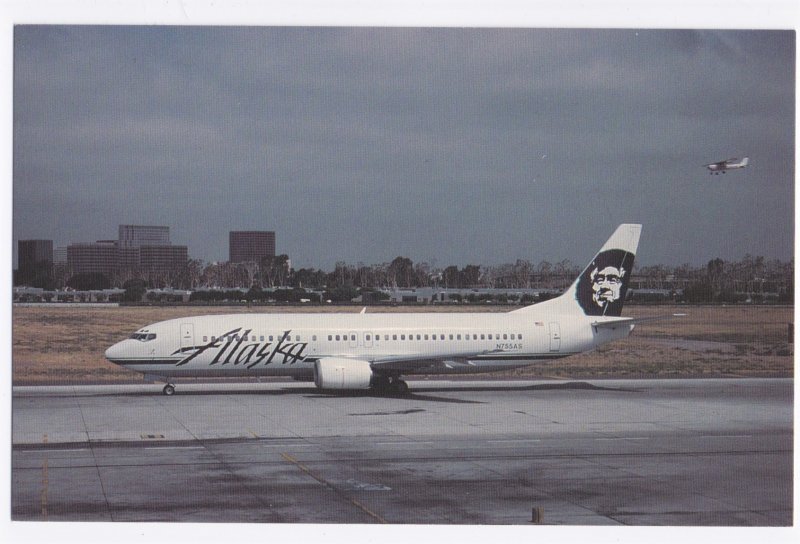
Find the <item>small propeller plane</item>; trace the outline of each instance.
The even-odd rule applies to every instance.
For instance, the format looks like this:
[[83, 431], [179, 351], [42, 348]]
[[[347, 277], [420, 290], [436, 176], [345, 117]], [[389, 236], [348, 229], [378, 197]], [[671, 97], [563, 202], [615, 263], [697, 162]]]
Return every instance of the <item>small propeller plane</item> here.
[[702, 165], [708, 169], [710, 174], [718, 175], [720, 173], [725, 174], [727, 170], [730, 170], [744, 168], [748, 165], [749, 159], [748, 157], [744, 157], [743, 159], [733, 158], [713, 163]]

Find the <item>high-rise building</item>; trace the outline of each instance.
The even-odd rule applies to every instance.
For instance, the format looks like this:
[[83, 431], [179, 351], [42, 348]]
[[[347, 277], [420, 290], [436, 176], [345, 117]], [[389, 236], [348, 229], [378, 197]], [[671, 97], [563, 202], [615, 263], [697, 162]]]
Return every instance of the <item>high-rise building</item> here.
[[52, 270], [53, 260], [53, 244], [52, 240], [18, 240], [18, 272], [17, 281], [20, 283], [27, 283], [33, 279], [37, 274], [50, 274]]
[[139, 248], [139, 261], [141, 269], [150, 272], [167, 272], [181, 269], [186, 266], [188, 259], [188, 250], [187, 246], [175, 246], [171, 245], [165, 246], [154, 246], [144, 245]]
[[229, 258], [230, 262], [240, 262], [253, 261], [258, 262], [265, 258], [271, 258], [275, 256], [275, 231], [231, 231], [229, 234]]
[[117, 269], [118, 265], [118, 244], [116, 240], [108, 240], [92, 243], [80, 243], [70, 244], [67, 248], [67, 259], [68, 265], [73, 274], [94, 273], [102, 273], [110, 279]]
[[186, 246], [174, 246], [170, 244], [169, 226], [124, 225], [119, 225], [118, 254], [118, 264], [120, 269], [127, 270], [136, 269], [152, 272], [161, 272], [173, 270], [185, 266], [188, 259], [188, 250]]
[[67, 264], [67, 247], [65, 246], [55, 247], [53, 253], [53, 260], [54, 264], [63, 264], [63, 265]]
[[119, 225], [119, 249], [127, 249], [138, 248], [144, 245], [151, 246], [170, 246], [169, 226]]
[[52, 240], [18, 240], [18, 266], [19, 270], [30, 269], [34, 268], [36, 263], [47, 262], [52, 264], [53, 260], [53, 244]]

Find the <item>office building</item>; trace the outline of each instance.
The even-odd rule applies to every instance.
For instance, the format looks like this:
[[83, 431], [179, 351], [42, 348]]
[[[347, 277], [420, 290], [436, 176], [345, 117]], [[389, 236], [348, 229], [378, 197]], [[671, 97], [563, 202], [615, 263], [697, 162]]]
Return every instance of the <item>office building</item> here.
[[169, 226], [119, 225], [119, 236], [118, 240], [120, 249], [129, 249], [138, 248], [145, 245], [150, 246], [170, 246], [170, 241]]
[[108, 240], [92, 243], [80, 243], [70, 244], [67, 248], [67, 263], [73, 274], [97, 273], [101, 273], [105, 275], [109, 278], [116, 272], [118, 264], [118, 244], [116, 240]]
[[17, 279], [18, 283], [27, 283], [33, 279], [37, 274], [50, 274], [52, 270], [53, 260], [53, 244], [52, 240], [18, 240], [18, 274]]
[[67, 265], [67, 248], [68, 247], [64, 246], [54, 248], [53, 255], [53, 260], [54, 264], [61, 265]]
[[139, 247], [139, 265], [142, 270], [150, 272], [166, 272], [178, 270], [186, 266], [188, 259], [188, 250], [187, 246], [159, 245], [154, 246], [144, 245]]
[[273, 258], [275, 255], [275, 231], [231, 231], [229, 234], [229, 260], [234, 263], [251, 261], [258, 262], [265, 258]]

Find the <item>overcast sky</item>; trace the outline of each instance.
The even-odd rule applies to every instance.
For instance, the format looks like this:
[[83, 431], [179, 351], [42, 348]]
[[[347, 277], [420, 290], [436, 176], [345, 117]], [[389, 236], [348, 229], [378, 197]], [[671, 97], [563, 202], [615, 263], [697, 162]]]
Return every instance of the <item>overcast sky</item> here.
[[[14, 30], [13, 249], [19, 239], [52, 238], [56, 245], [116, 238], [119, 224], [169, 225], [173, 244], [188, 245], [190, 257], [227, 261], [229, 230], [275, 230], [278, 252], [290, 255], [294, 266], [332, 268], [336, 260], [375, 265], [401, 255], [440, 266], [568, 259], [584, 265], [620, 222], [644, 223], [637, 264], [704, 264], [713, 257], [736, 261], [747, 253], [785, 260], [793, 259], [795, 31], [591, 30], [398, 28], [22, 26]], [[713, 177], [701, 166], [707, 162], [749, 155], [750, 168]]]

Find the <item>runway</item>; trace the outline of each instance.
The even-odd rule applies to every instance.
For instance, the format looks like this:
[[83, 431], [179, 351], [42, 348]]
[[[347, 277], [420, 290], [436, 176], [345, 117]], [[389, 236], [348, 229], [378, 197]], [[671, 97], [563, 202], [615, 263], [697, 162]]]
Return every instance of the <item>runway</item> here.
[[368, 394], [326, 394], [305, 383], [225, 384], [179, 384], [176, 396], [162, 396], [158, 385], [55, 387], [17, 387], [13, 388], [12, 519], [63, 521], [171, 521], [308, 523], [636, 525], [725, 526], [790, 526], [793, 512], [793, 379], [721, 379], [717, 380], [600, 380], [588, 382], [536, 381], [409, 381], [412, 393], [406, 397], [379, 397]]

